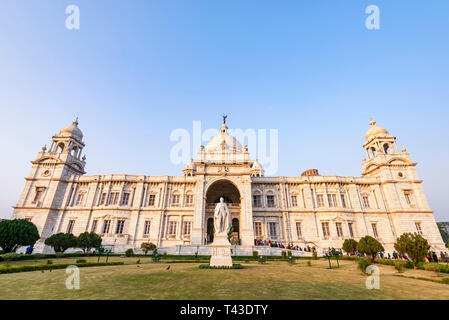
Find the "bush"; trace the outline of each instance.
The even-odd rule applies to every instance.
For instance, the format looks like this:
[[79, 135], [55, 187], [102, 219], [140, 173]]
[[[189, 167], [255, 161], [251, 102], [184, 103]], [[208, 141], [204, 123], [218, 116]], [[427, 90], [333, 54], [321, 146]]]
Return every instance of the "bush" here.
[[289, 258], [293, 257], [292, 256], [292, 251], [290, 250], [289, 249], [287, 253]]
[[369, 265], [371, 265], [371, 264], [368, 260], [364, 258], [360, 258], [358, 262], [358, 268], [365, 274], [366, 274], [366, 270]]
[[434, 263], [427, 263], [429, 264], [424, 264], [424, 270], [429, 271], [435, 272], [438, 277], [440, 273], [440, 268], [438, 264]]
[[414, 267], [415, 269], [418, 265], [420, 261], [421, 262], [427, 254], [430, 248], [427, 240], [420, 235], [416, 233], [403, 233], [397, 240], [394, 246], [394, 248], [401, 254], [407, 253], [405, 254], [412, 259]]
[[361, 253], [366, 254], [371, 256], [371, 262], [374, 263], [375, 258], [378, 253], [384, 251], [384, 248], [380, 242], [374, 238], [370, 236], [364, 236], [366, 237], [362, 237], [358, 243], [357, 247], [357, 251]]
[[[0, 268], [0, 274], [15, 273], [21, 272], [36, 271], [45, 270], [64, 269], [70, 266], [75, 264], [71, 263], [65, 263], [63, 264], [54, 264], [32, 265], [27, 265], [8, 267]], [[122, 265], [125, 263], [123, 262], [102, 262], [98, 263], [80, 263], [75, 266], [82, 267], [103, 266]]]
[[356, 240], [352, 239], [346, 239], [343, 244], [342, 248], [343, 250], [344, 251], [350, 255], [354, 255], [356, 253], [357, 249], [358, 242]]
[[53, 264], [53, 261], [49, 259], [48, 261], [47, 259], [47, 265]]
[[406, 262], [402, 260], [398, 259], [394, 261], [394, 266], [396, 270], [400, 273], [403, 273], [406, 266]]
[[79, 235], [77, 239], [77, 247], [82, 249], [84, 254], [89, 253], [90, 253], [91, 249], [94, 248], [100, 247], [102, 242], [102, 238], [100, 236], [93, 232], [84, 232]]
[[315, 252], [314, 250], [312, 256], [314, 260], [317, 260], [318, 258], [316, 250]]
[[258, 251], [253, 251], [252, 254], [253, 258], [256, 259], [258, 258]]
[[141, 248], [145, 255], [151, 250], [155, 250], [156, 249], [156, 245], [152, 243], [149, 243], [145, 242], [141, 244]]
[[310, 266], [308, 267], [312, 266], [312, 263], [310, 259], [307, 261], [307, 266]]
[[20, 257], [23, 255], [19, 254], [12, 252], [11, 252], [9, 253], [4, 254], [0, 257], [2, 257], [2, 260], [7, 261], [12, 261], [20, 259]]
[[88, 262], [84, 259], [78, 259], [77, 258], [76, 263], [85, 263]]
[[282, 259], [286, 259], [286, 251], [282, 251], [281, 254]]
[[449, 284], [449, 277], [448, 277], [441, 279], [441, 283], [445, 284]]
[[0, 221], [0, 246], [3, 250], [4, 253], [14, 252], [19, 246], [33, 246], [40, 237], [36, 226], [32, 223], [24, 219], [14, 219], [12, 220], [4, 220]]
[[77, 246], [77, 239], [73, 234], [69, 233], [59, 233], [51, 236], [45, 240], [45, 245], [51, 246], [57, 254], [58, 253], [62, 253], [68, 249], [73, 248]]
[[130, 257], [134, 255], [134, 253], [132, 249], [130, 248], [125, 251], [125, 255], [126, 257]]

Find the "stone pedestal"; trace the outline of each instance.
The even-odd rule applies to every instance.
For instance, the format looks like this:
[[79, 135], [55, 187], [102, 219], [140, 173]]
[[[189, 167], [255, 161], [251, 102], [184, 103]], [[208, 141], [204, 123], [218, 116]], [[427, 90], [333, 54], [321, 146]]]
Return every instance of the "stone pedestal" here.
[[233, 263], [232, 264], [231, 249], [231, 245], [226, 236], [215, 236], [212, 244], [211, 245], [212, 249], [212, 253], [210, 261], [210, 266], [212, 267], [219, 266], [223, 266], [232, 267]]

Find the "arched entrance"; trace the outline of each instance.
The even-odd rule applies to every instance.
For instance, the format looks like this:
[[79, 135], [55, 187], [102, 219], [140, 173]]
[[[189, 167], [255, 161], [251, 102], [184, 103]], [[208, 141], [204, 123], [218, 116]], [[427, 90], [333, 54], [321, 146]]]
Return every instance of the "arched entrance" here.
[[[233, 237], [230, 241], [236, 242], [232, 244], [239, 244], [240, 240], [239, 224], [241, 208], [240, 199], [240, 193], [236, 186], [230, 181], [226, 179], [219, 180], [211, 184], [206, 193], [206, 208], [205, 213], [206, 215], [205, 220], [207, 224], [205, 227], [206, 232], [205, 236], [206, 244], [213, 242], [213, 219], [216, 203], [220, 202], [220, 197], [223, 197], [228, 206], [230, 212], [233, 229]], [[234, 227], [238, 227], [236, 232]]]

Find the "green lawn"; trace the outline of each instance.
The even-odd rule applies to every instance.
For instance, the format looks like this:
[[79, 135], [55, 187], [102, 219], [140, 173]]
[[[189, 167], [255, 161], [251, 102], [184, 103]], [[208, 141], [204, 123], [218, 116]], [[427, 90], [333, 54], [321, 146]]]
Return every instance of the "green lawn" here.
[[[300, 260], [294, 265], [290, 265], [286, 262], [270, 262], [265, 265], [254, 263], [242, 263], [247, 268], [240, 270], [221, 270], [199, 269], [196, 263], [178, 263], [170, 265], [170, 270], [166, 270], [167, 264], [152, 263], [150, 258], [126, 258], [114, 257], [108, 261], [125, 261], [126, 265], [116, 266], [80, 268], [80, 290], [67, 290], [65, 284], [67, 275], [64, 270], [28, 272], [0, 275], [0, 300], [7, 299], [449, 299], [449, 285], [397, 276], [396, 270], [390, 266], [378, 265], [381, 271], [380, 282], [380, 290], [369, 290], [365, 288], [365, 276], [358, 271], [354, 261], [341, 261], [341, 268], [329, 270], [327, 260], [312, 261], [312, 266], [307, 266], [306, 260]], [[434, 273], [421, 270], [408, 270], [401, 275], [413, 277], [424, 277], [430, 279], [439, 279]], [[75, 258], [53, 259], [54, 263], [75, 261], [76, 257]], [[21, 261], [20, 264], [28, 264], [32, 261]], [[86, 260], [96, 261], [95, 256]], [[44, 259], [35, 263], [46, 263]], [[134, 264], [139, 259], [142, 264]]]

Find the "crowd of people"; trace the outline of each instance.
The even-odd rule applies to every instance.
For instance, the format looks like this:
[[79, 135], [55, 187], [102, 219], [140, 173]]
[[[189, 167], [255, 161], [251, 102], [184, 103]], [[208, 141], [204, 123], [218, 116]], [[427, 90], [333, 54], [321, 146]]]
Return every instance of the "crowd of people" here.
[[301, 247], [292, 243], [289, 243], [285, 244], [284, 242], [278, 241], [267, 240], [255, 239], [255, 245], [258, 246], [265, 246], [279, 248], [284, 248], [290, 250], [294, 250], [308, 252], [312, 252], [316, 251], [316, 247], [304, 246], [306, 247]]

